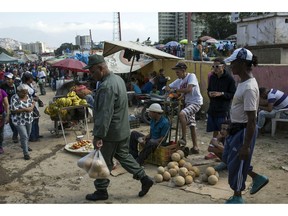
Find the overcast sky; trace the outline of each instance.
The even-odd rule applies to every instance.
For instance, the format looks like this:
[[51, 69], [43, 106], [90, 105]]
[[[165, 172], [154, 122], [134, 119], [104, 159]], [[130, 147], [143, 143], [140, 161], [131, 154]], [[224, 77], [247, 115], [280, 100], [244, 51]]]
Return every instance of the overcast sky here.
[[[113, 40], [113, 12], [106, 13], [98, 12], [81, 13], [75, 12], [54, 13], [54, 12], [37, 13], [11, 12], [0, 12], [0, 38], [11, 38], [26, 43], [38, 41], [45, 42], [48, 46], [59, 47], [62, 43], [66, 42], [75, 44], [75, 35], [89, 35], [89, 29], [91, 29], [93, 41], [97, 42], [105, 40]], [[137, 13], [128, 13], [120, 12], [121, 26], [121, 32], [122, 40], [130, 40], [134, 41], [138, 38], [143, 41], [150, 37], [153, 42], [158, 40], [158, 17], [157, 12]]]
[[[217, 0], [217, 4], [214, 0], [205, 0], [205, 3], [188, 0], [166, 1], [168, 0], [143, 0], [139, 1], [133, 0], [106, 0], [102, 1], [98, 0], [78, 1], [80, 0], [37, 0], [8, 0], [1, 2], [0, 13], [0, 38], [10, 38], [27, 43], [39, 41], [46, 43], [48, 47], [57, 47], [66, 42], [75, 44], [75, 35], [89, 35], [89, 29], [91, 29], [93, 42], [97, 42], [105, 40], [113, 40], [113, 12], [120, 11], [122, 40], [128, 40], [135, 41], [138, 37], [141, 42], [150, 37], [152, 42], [158, 41], [158, 12], [165, 12], [169, 11], [180, 12], [225, 12], [229, 11], [231, 12], [252, 11], [255, 6], [251, 0], [241, 0], [241, 4], [237, 4], [227, 3], [227, 0]], [[257, 5], [257, 11], [282, 11], [284, 7], [275, 10], [275, 4], [265, 5], [263, 2]]]

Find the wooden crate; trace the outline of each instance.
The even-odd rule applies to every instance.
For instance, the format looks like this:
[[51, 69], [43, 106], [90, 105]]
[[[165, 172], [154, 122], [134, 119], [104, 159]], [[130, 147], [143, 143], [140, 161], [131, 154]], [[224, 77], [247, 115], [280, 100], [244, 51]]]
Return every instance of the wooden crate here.
[[[180, 147], [176, 144], [170, 144], [172, 145], [164, 146], [160, 146], [151, 154], [148, 157], [145, 161], [145, 162], [153, 164], [160, 166], [165, 166], [171, 161], [171, 157], [172, 153], [176, 152], [179, 148]], [[140, 151], [142, 150], [141, 145], [139, 145], [139, 149]]]

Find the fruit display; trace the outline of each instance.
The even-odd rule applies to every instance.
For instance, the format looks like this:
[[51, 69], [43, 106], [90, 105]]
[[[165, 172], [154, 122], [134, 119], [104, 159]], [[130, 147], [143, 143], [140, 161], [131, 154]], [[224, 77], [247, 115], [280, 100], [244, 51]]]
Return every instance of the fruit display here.
[[[173, 182], [176, 187], [181, 187], [185, 185], [189, 185], [193, 183], [195, 179], [198, 184], [199, 182], [211, 185], [216, 185], [219, 180], [219, 173], [215, 171], [216, 170], [212, 167], [207, 167], [201, 174], [200, 169], [196, 166], [194, 166], [188, 161], [183, 158], [181, 152], [176, 152], [171, 155], [171, 157], [172, 161], [169, 162], [166, 167], [160, 166], [157, 169], [157, 173], [154, 177], [154, 179], [156, 183], [160, 183], [164, 181], [169, 181]], [[198, 180], [197, 177], [201, 177]]]
[[56, 100], [52, 102], [45, 108], [44, 113], [48, 115], [52, 118], [57, 118], [59, 113], [63, 120], [68, 119], [69, 111], [61, 108], [67, 107], [83, 105], [87, 105], [87, 101], [78, 97], [75, 91], [70, 91], [66, 96], [66, 97], [57, 98]]

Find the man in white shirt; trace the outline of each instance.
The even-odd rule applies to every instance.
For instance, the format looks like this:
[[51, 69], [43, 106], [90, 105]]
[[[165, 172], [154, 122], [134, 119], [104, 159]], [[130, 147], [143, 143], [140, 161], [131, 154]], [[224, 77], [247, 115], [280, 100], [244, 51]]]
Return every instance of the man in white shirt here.
[[203, 98], [201, 94], [197, 78], [194, 73], [190, 73], [186, 72], [187, 66], [184, 62], [179, 62], [171, 69], [175, 70], [176, 74], [178, 78], [167, 87], [166, 86], [166, 90], [181, 94], [185, 98], [184, 106], [185, 108], [180, 111], [179, 116], [182, 132], [182, 137], [179, 141], [179, 144], [185, 146], [186, 144], [186, 130], [187, 124], [190, 128], [192, 142], [193, 146], [190, 150], [190, 154], [199, 154], [199, 148], [197, 144], [196, 128], [196, 124], [195, 115], [200, 109], [203, 103]]
[[[260, 98], [265, 102], [260, 101], [259, 108], [260, 110], [258, 114], [257, 127], [263, 132], [264, 127], [267, 118], [274, 118], [276, 114], [277, 110], [282, 109], [288, 108], [288, 95], [281, 91], [276, 89], [269, 89], [264, 87], [260, 87], [259, 90], [260, 94]], [[282, 112], [280, 117], [283, 118], [287, 119], [288, 117], [288, 113]]]

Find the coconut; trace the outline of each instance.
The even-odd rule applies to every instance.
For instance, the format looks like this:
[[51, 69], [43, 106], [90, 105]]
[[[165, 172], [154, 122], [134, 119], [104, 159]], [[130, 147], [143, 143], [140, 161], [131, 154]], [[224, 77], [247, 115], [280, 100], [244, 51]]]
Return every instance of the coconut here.
[[205, 172], [207, 176], [214, 175], [216, 171], [215, 170], [213, 167], [207, 167]]
[[179, 166], [179, 167], [183, 167], [186, 162], [184, 159], [182, 159], [178, 162]]
[[188, 175], [188, 171], [187, 168], [183, 167], [179, 168], [179, 175], [185, 177]]
[[163, 180], [165, 181], [169, 181], [171, 178], [171, 176], [169, 172], [167, 171], [166, 170], [163, 174]]
[[176, 169], [177, 173], [179, 172], [179, 166], [175, 166], [174, 169]]
[[200, 176], [200, 171], [198, 167], [194, 166], [191, 168], [191, 172], [192, 170], [195, 174], [197, 178], [198, 177]]
[[216, 170], [215, 172], [215, 176], [219, 179], [219, 174]]
[[185, 155], [184, 152], [182, 150], [177, 150], [176, 152], [181, 156], [181, 160]]
[[176, 186], [183, 186], [185, 183], [185, 178], [181, 176], [178, 176], [174, 177], [174, 182]]
[[163, 180], [163, 176], [161, 174], [157, 173], [154, 177], [155, 182], [158, 183], [162, 182]]
[[196, 176], [196, 175], [194, 171], [188, 171], [188, 175], [192, 176], [194, 179]]
[[171, 168], [174, 168], [176, 166], [174, 162], [175, 161], [172, 161], [167, 164], [168, 170]]
[[191, 184], [193, 181], [193, 177], [189, 175], [188, 174], [185, 178], [185, 184]]
[[176, 162], [180, 161], [181, 157], [179, 153], [175, 152], [173, 153], [172, 153], [171, 157], [172, 161], [176, 161]]
[[189, 170], [192, 170], [192, 166], [193, 167], [191, 163], [189, 162], [184, 162], [186, 163], [182, 166], [185, 167]]
[[168, 172], [170, 173], [171, 177], [175, 177], [178, 173], [178, 172], [175, 168], [171, 168], [171, 170], [170, 168]]
[[163, 166], [159, 166], [157, 169], [157, 173], [161, 174], [162, 175], [164, 173], [165, 169]]
[[218, 181], [218, 180], [217, 176], [213, 175], [210, 175], [208, 178], [208, 183], [212, 185], [215, 185]]

